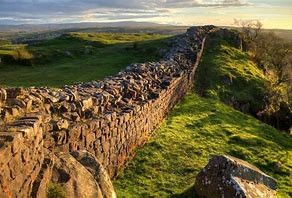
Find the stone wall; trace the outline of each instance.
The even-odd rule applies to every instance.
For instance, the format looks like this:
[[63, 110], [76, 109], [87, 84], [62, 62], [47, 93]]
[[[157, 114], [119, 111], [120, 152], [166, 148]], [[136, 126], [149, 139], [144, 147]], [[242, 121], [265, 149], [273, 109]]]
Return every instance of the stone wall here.
[[33, 183], [36, 179], [39, 173], [42, 164], [44, 159], [43, 136], [43, 131], [40, 125], [42, 121], [40, 116], [36, 115], [27, 115], [27, 117], [18, 120], [10, 124], [9, 131], [5, 132], [0, 132], [0, 174], [1, 172], [0, 181], [0, 197], [3, 197], [2, 193], [8, 197], [14, 197], [16, 194], [20, 197], [25, 197], [31, 193]]
[[1, 116], [0, 125], [0, 197], [22, 197], [35, 196], [39, 191], [41, 180], [53, 164], [51, 156], [55, 153], [79, 150], [86, 150], [95, 155], [106, 169], [111, 177], [115, 176], [120, 168], [132, 157], [134, 149], [143, 144], [166, 116], [172, 108], [192, 86], [195, 70], [200, 60], [206, 35], [215, 27], [209, 26], [190, 28], [186, 33], [175, 38], [175, 45], [161, 61], [131, 65], [114, 77], [110, 77], [98, 82], [80, 83], [57, 90], [46, 88], [31, 88], [27, 89], [19, 88], [0, 89], [0, 112]]

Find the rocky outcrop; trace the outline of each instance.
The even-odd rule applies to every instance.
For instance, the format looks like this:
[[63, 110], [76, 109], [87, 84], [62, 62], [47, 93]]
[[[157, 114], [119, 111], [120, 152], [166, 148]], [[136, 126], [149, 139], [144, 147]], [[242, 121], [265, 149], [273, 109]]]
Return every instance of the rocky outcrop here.
[[57, 196], [51, 186], [57, 186], [62, 189], [63, 193], [66, 197], [78, 197], [110, 198], [115, 198], [116, 196], [111, 180], [105, 169], [104, 169], [102, 165], [93, 155], [88, 152], [84, 150], [85, 151], [75, 151], [71, 153], [65, 153], [63, 152], [54, 154], [49, 152], [43, 162], [41, 170], [38, 176], [33, 184], [31, 195], [32, 198], [46, 197], [48, 193], [53, 197]]
[[95, 158], [95, 156], [90, 153], [86, 151], [75, 151], [70, 154], [79, 162], [92, 174], [94, 178], [97, 182], [101, 191], [102, 197], [107, 198], [116, 198], [116, 194], [110, 178], [100, 162]]
[[97, 182], [89, 171], [72, 156], [68, 153], [60, 153], [58, 157], [53, 169], [52, 182], [57, 183], [63, 187], [65, 192], [66, 197], [75, 198], [103, 198], [102, 193]]
[[234, 157], [223, 155], [225, 156], [216, 156], [210, 160], [208, 164], [197, 176], [195, 185], [197, 194], [201, 197], [212, 198], [232, 197], [245, 198], [243, 197], [252, 198], [269, 198], [276, 197], [276, 193], [277, 185], [275, 180], [269, 176], [264, 173], [254, 166], [246, 162], [241, 160]]
[[[27, 197], [38, 194], [44, 194], [39, 188], [48, 186], [47, 181], [52, 173], [52, 164], [58, 161], [49, 156], [61, 152], [66, 154], [79, 150], [85, 150], [94, 155], [106, 170], [110, 177], [114, 177], [119, 169], [133, 156], [133, 150], [143, 144], [175, 105], [192, 86], [195, 71], [201, 56], [206, 35], [215, 27], [211, 26], [192, 27], [184, 34], [177, 36], [175, 40], [175, 46], [158, 62], [151, 62], [131, 65], [117, 75], [98, 82], [79, 83], [59, 89], [39, 88], [16, 88], [0, 89], [0, 157], [0, 170], [2, 174], [0, 178], [0, 197], [11, 196]], [[68, 166], [75, 166], [77, 164], [69, 164]]]

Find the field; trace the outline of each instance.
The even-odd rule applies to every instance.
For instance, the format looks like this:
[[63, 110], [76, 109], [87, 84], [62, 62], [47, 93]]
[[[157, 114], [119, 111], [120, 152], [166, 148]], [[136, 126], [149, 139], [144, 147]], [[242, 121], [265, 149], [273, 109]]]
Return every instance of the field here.
[[271, 31], [275, 33], [275, 34], [281, 38], [286, 40], [290, 42], [291, 44], [292, 40], [292, 30], [284, 30], [277, 29], [273, 30], [269, 30]]
[[[110, 33], [70, 33], [60, 37], [39, 43], [25, 48], [33, 55], [32, 66], [26, 66], [18, 64], [4, 64], [0, 65], [0, 86], [42, 86], [59, 87], [77, 82], [84, 82], [103, 79], [106, 76], [114, 75], [131, 63], [159, 60], [171, 45], [171, 36], [167, 35], [149, 34], [142, 33], [134, 34]], [[13, 53], [13, 51], [2, 51], [2, 53]]]

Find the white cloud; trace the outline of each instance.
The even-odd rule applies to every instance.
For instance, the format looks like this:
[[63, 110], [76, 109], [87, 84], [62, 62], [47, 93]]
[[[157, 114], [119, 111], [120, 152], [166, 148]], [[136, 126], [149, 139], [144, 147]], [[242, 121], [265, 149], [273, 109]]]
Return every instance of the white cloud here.
[[[161, 16], [168, 16], [170, 9], [197, 7], [218, 7], [239, 6], [246, 5], [245, 0], [0, 0], [0, 18], [13, 18], [12, 23], [27, 21], [40, 21], [44, 20], [49, 21], [56, 21], [56, 19], [67, 18], [71, 20], [78, 20], [86, 15], [91, 16], [90, 19], [97, 21], [102, 18], [103, 20], [124, 19], [151, 18]], [[4, 20], [0, 20], [0, 23], [3, 23]]]

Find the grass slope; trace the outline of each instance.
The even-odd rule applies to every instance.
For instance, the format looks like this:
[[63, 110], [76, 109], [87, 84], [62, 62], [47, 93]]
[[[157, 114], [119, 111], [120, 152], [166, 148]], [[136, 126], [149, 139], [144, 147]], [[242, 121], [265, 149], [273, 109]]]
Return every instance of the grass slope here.
[[288, 197], [292, 195], [292, 137], [271, 127], [220, 102], [231, 103], [248, 104], [250, 108], [255, 109], [261, 108], [265, 87], [267, 80], [263, 74], [248, 58], [248, 54], [240, 51], [232, 41], [221, 40], [219, 35], [215, 35], [208, 40], [206, 50], [197, 71], [195, 87], [197, 92], [210, 99], [202, 98], [193, 93], [189, 93], [181, 103], [175, 108], [170, 116], [144, 147], [137, 150], [137, 155], [128, 165], [124, 172], [120, 174], [114, 183], [119, 197], [194, 197], [193, 184], [198, 173], [213, 155], [222, 154], [229, 154], [247, 161], [255, 165], [268, 174], [276, 178], [279, 184], [279, 197]]
[[234, 106], [246, 106], [247, 109], [253, 113], [257, 113], [263, 107], [263, 100], [265, 93], [267, 80], [263, 73], [249, 58], [248, 54], [236, 48], [236, 45], [229, 41], [222, 39], [215, 33], [208, 40], [202, 60], [196, 74], [196, 91], [201, 95], [220, 100], [228, 104], [232, 104]]
[[156, 61], [161, 58], [160, 50], [170, 48], [169, 36], [152, 34], [145, 34], [141, 33], [137, 34], [105, 33], [101, 34], [89, 33], [70, 33], [70, 34], [35, 45], [29, 46], [28, 49], [34, 56], [33, 67], [20, 65], [0, 65], [0, 86], [45, 86], [58, 87], [76, 82], [83, 82], [102, 79], [106, 76], [114, 75], [129, 64], [136, 62]]
[[174, 110], [166, 121], [143, 148], [138, 149], [136, 157], [130, 162], [125, 170], [114, 182], [115, 187], [119, 197], [193, 197], [192, 187], [195, 181], [195, 177], [213, 155], [222, 154], [229, 154], [238, 157], [251, 163], [257, 166], [268, 174], [273, 176], [278, 180], [280, 197], [289, 197], [288, 192], [291, 194], [292, 184], [291, 172], [292, 170], [292, 139], [286, 135], [267, 125], [259, 121], [213, 99], [204, 99], [190, 92], [185, 98]]

